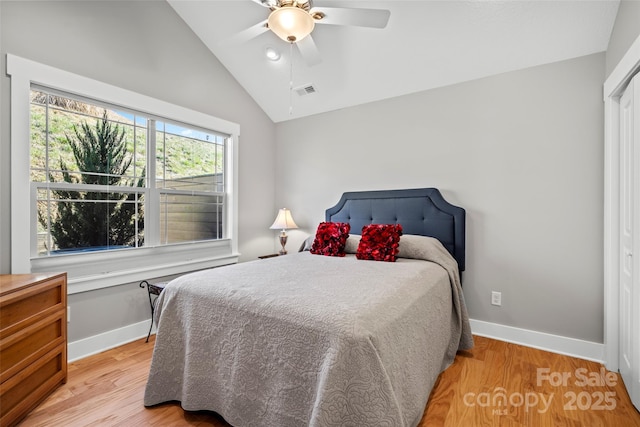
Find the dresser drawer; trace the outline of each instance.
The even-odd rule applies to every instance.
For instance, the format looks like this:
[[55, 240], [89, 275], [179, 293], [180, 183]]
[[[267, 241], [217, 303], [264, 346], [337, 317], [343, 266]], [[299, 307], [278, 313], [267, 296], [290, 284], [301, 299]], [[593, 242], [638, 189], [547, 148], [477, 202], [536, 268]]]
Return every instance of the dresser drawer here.
[[44, 317], [53, 314], [61, 309], [65, 309], [66, 303], [66, 295], [65, 278], [61, 277], [52, 279], [43, 283], [16, 291], [4, 296], [0, 305], [0, 340], [22, 329]]
[[15, 425], [25, 414], [36, 406], [53, 390], [65, 380], [66, 373], [62, 366], [66, 364], [66, 354], [61, 347], [49, 352], [27, 368], [0, 385], [0, 393], [2, 400], [0, 407], [0, 425], [4, 426]]
[[0, 366], [2, 366], [2, 370], [0, 374], [0, 382], [3, 382], [31, 364], [54, 348], [64, 343], [64, 334], [63, 336], [65, 318], [64, 314], [64, 310], [58, 310], [58, 312], [35, 323], [20, 331], [1, 340], [0, 341]]

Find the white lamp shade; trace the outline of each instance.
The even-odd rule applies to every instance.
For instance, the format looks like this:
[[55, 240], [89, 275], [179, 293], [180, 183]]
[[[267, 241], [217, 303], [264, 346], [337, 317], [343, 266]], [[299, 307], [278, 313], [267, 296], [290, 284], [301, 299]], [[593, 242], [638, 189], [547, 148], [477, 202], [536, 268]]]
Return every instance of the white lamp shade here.
[[269, 229], [279, 229], [283, 230], [288, 229], [294, 229], [298, 228], [292, 217], [290, 209], [285, 208], [280, 209], [276, 218], [274, 222]]
[[302, 40], [312, 32], [315, 26], [315, 22], [312, 16], [304, 10], [294, 6], [284, 6], [271, 12], [268, 19], [268, 28], [283, 40], [292, 43]]

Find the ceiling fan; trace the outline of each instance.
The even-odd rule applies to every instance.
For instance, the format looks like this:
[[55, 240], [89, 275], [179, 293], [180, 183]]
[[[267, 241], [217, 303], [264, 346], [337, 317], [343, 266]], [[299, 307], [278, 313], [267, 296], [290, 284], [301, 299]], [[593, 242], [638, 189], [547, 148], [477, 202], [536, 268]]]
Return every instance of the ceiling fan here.
[[375, 28], [382, 28], [386, 27], [390, 14], [390, 10], [376, 9], [366, 9], [323, 7], [313, 7], [312, 0], [252, 0], [255, 2], [271, 10], [268, 18], [242, 31], [232, 38], [236, 43], [250, 40], [270, 30], [280, 38], [289, 43], [295, 44], [306, 63], [311, 66], [321, 63], [321, 56], [311, 35], [316, 24], [321, 24], [355, 26]]

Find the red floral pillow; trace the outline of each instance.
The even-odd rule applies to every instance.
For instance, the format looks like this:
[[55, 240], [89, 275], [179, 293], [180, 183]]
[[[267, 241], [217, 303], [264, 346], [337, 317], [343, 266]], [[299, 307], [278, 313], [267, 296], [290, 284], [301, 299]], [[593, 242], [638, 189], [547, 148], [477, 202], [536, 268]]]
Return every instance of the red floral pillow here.
[[315, 238], [310, 251], [313, 254], [330, 256], [345, 257], [345, 247], [346, 241], [349, 236], [350, 224], [346, 223], [328, 222], [321, 222], [317, 229]]
[[362, 236], [357, 249], [356, 257], [361, 260], [370, 260], [392, 262], [396, 262], [400, 238], [402, 234], [402, 226], [399, 224], [370, 224], [364, 226], [362, 230]]

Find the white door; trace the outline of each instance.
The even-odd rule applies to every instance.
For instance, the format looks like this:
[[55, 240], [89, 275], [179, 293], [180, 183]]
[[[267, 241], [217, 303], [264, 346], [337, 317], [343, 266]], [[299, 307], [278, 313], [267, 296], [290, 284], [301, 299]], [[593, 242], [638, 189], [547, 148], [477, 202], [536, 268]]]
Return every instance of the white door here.
[[640, 75], [636, 75], [625, 91], [620, 102], [620, 192], [621, 213], [620, 222], [621, 259], [620, 268], [620, 356], [619, 365], [622, 378], [635, 407], [640, 409], [640, 261], [640, 97]]

